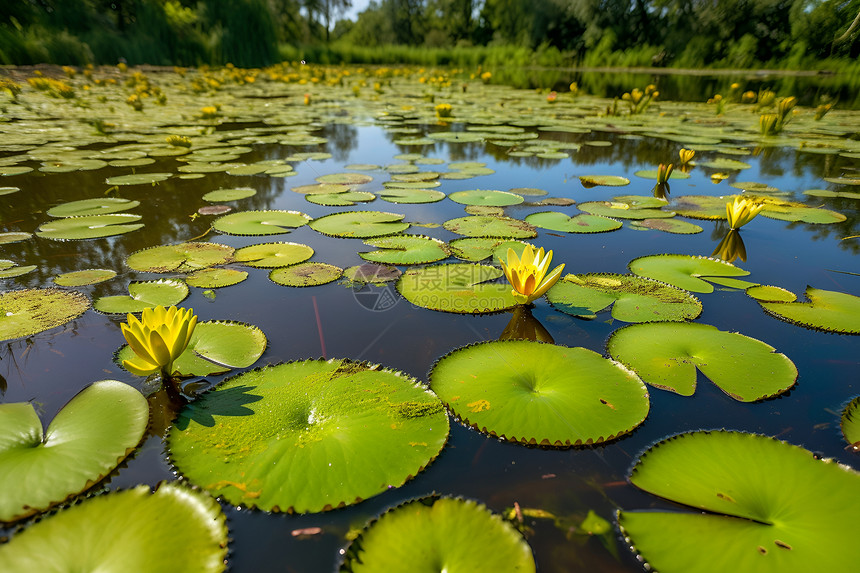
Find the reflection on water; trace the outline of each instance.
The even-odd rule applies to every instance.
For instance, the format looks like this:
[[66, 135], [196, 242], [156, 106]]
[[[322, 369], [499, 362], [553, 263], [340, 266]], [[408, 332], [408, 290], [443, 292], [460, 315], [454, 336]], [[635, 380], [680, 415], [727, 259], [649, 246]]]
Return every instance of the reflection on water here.
[[[449, 443], [435, 462], [408, 484], [350, 508], [309, 516], [272, 515], [226, 507], [232, 538], [230, 562], [233, 571], [332, 571], [347, 531], [404, 500], [433, 492], [477, 498], [499, 513], [513, 506], [546, 509], [572, 523], [582, 523], [590, 510], [611, 521], [614, 509], [649, 507], [653, 500], [626, 484], [626, 474], [636, 455], [657, 439], [686, 430], [724, 427], [774, 435], [856, 466], [856, 459], [843, 449], [836, 413], [844, 402], [859, 392], [857, 338], [808, 331], [763, 315], [757, 303], [738, 290], [720, 289], [704, 298], [702, 322], [764, 340], [791, 358], [801, 373], [797, 387], [783, 397], [757, 404], [736, 403], [700, 376], [698, 392], [689, 399], [651, 388], [651, 416], [632, 435], [600, 447], [556, 451], [506, 444], [454, 424]], [[257, 195], [230, 204], [237, 209], [294, 209], [318, 218], [334, 209], [311, 204], [289, 189], [356, 163], [387, 165], [400, 161], [393, 156], [417, 150], [394, 143], [399, 137], [368, 121], [364, 124], [335, 123], [316, 129], [332, 159], [296, 162], [294, 177], [236, 176], [215, 172], [200, 178], [108, 189], [104, 178], [128, 172], [120, 167], [46, 175], [37, 172], [8, 179], [22, 191], [0, 197], [0, 231], [34, 230], [49, 218], [44, 211], [59, 203], [104, 194], [139, 200], [144, 229], [114, 238], [66, 242], [36, 239], [0, 246], [2, 257], [39, 267], [32, 273], [2, 282], [3, 289], [49, 286], [56, 274], [96, 267], [117, 270], [118, 278], [82, 290], [92, 297], [126, 293], [128, 281], [168, 277], [129, 270], [122, 262], [132, 251], [199, 238], [238, 247], [269, 241], [292, 241], [313, 246], [314, 260], [345, 267], [364, 263], [356, 252], [366, 249], [359, 240], [325, 237], [304, 226], [286, 235], [262, 238], [219, 235], [208, 230], [213, 216], [197, 215], [203, 193], [222, 188], [253, 186]], [[248, 269], [251, 276], [243, 284], [216, 290], [212, 299], [196, 288], [182, 306], [192, 307], [202, 320], [238, 320], [259, 326], [270, 342], [257, 366], [326, 355], [380, 363], [424, 380], [435, 360], [459, 346], [500, 338], [527, 338], [602, 352], [608, 335], [620, 325], [605, 313], [583, 321], [554, 311], [544, 299], [507, 313], [483, 316], [445, 314], [414, 307], [386, 287], [364, 289], [336, 283], [307, 289], [282, 287], [269, 281], [265, 269]], [[790, 223], [759, 217], [744, 229], [744, 241], [721, 222], [697, 221], [706, 232], [684, 236], [625, 227], [617, 232], [579, 235], [543, 231], [532, 243], [554, 251], [554, 259], [572, 273], [625, 272], [628, 261], [640, 256], [663, 253], [711, 255], [742, 262], [751, 279], [801, 293], [806, 285], [858, 294], [857, 277], [837, 271], [855, 272], [860, 241], [840, 239], [860, 233], [855, 199], [803, 196], [803, 190], [827, 187], [822, 177], [837, 176], [857, 164], [851, 158], [764, 147], [742, 158], [753, 166], [715, 185], [710, 176], [718, 170], [696, 166], [689, 179], [674, 181], [668, 196], [733, 194], [732, 181], [760, 181], [781, 189], [795, 200], [841, 212], [848, 220], [830, 225]], [[450, 161], [482, 161], [496, 173], [473, 179], [444, 181], [442, 190], [537, 188], [579, 202], [611, 199], [617, 195], [651, 195], [655, 182], [632, 174], [677, 157], [677, 144], [620, 133], [595, 132], [586, 134], [552, 133], [552, 138], [582, 144], [567, 160], [511, 156], [513, 148], [481, 143], [439, 143], [419, 148], [424, 155]], [[113, 364], [111, 354], [123, 344], [118, 324], [124, 319], [90, 312], [64, 327], [0, 345], [0, 395], [5, 402], [34, 401], [46, 421], [83, 386], [98, 379], [115, 378], [143, 389], [143, 382]], [[530, 540], [542, 571], [640, 571], [641, 566], [618, 538], [609, 550], [591, 536], [575, 540], [548, 521], [533, 521]], [[429, 205], [396, 205], [377, 200], [359, 208], [396, 212], [423, 226], [409, 230], [447, 241], [457, 237], [437, 225], [463, 214], [463, 206], [447, 200]], [[174, 478], [158, 436], [153, 436], [109, 485], [119, 487]], [[559, 72], [560, 83], [576, 79], [585, 90], [609, 92], [646, 82], [637, 77], [565, 76]], [[241, 161], [285, 158], [295, 152], [320, 150], [320, 146], [295, 147], [260, 142]], [[584, 188], [578, 179], [581, 175], [622, 175], [632, 180], [630, 186]], [[159, 434], [178, 405], [157, 394], [150, 399], [159, 421]], [[241, 416], [255, 396], [239, 392], [224, 411]], [[518, 218], [546, 209], [525, 204], [506, 208], [506, 215]], [[175, 171], [176, 159], [161, 158], [141, 171]], [[375, 170], [364, 191], [379, 191], [388, 174]], [[292, 536], [291, 531], [320, 526], [324, 532], [305, 540]], [[215, 376], [192, 382], [204, 388], [225, 378]], [[717, 86], [704, 82], [698, 93], [714, 92]], [[717, 153], [703, 151], [695, 159], [705, 161]], [[576, 208], [551, 208], [573, 214]]]

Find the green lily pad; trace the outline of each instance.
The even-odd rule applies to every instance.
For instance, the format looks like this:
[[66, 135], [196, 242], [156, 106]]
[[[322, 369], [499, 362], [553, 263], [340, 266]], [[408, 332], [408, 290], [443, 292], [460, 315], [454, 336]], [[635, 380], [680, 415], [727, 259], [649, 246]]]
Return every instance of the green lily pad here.
[[430, 463], [440, 452], [448, 436], [448, 419], [438, 398], [412, 378], [378, 366], [341, 359], [300, 361], [262, 368], [231, 378], [183, 408], [167, 437], [170, 459], [185, 478], [233, 504], [285, 512], [317, 512], [353, 504], [406, 482]]
[[4, 233], [0, 233], [0, 245], [14, 243], [26, 240], [34, 236], [30, 233], [26, 232], [8, 232]]
[[508, 283], [491, 282], [503, 276], [503, 271], [497, 267], [463, 263], [432, 265], [417, 269], [410, 269], [401, 276], [396, 285], [397, 290], [410, 302], [423, 308], [455, 313], [481, 313], [494, 312], [514, 307], [517, 303], [511, 294], [511, 287]]
[[269, 274], [269, 279], [279, 285], [294, 287], [303, 287], [323, 285], [334, 281], [341, 277], [343, 270], [336, 266], [324, 263], [316, 262], [310, 262], [277, 268]]
[[89, 499], [30, 526], [0, 548], [0, 570], [9, 571], [107, 571], [120, 569], [142, 573], [158, 573], [164, 571], [193, 571], [201, 573], [219, 573], [225, 570], [228, 535], [225, 518], [217, 501], [206, 495], [176, 483], [162, 483], [153, 494], [147, 484]]
[[32, 335], [67, 323], [84, 313], [90, 307], [90, 301], [86, 296], [77, 292], [50, 288], [48, 289], [30, 289], [0, 292], [0, 341], [13, 339]]
[[24, 174], [33, 171], [33, 167], [23, 166], [0, 166], [0, 176], [10, 176]]
[[140, 202], [121, 198], [104, 197], [100, 198], [88, 199], [64, 203], [53, 207], [47, 211], [48, 215], [54, 217], [64, 217], [87, 216], [109, 214], [124, 211], [138, 206]]
[[14, 193], [20, 191], [20, 187], [10, 186], [0, 186], [0, 196]]
[[669, 219], [664, 218], [662, 219], [648, 219], [632, 221], [630, 224], [632, 228], [644, 230], [656, 230], [674, 234], [696, 234], [702, 232], [704, 228], [689, 222], [674, 218]]
[[664, 573], [702, 573], [716, 571], [771, 573], [794, 571], [851, 571], [860, 558], [860, 549], [854, 541], [855, 501], [860, 493], [860, 474], [832, 460], [821, 460], [810, 451], [769, 437], [737, 432], [717, 431], [682, 434], [659, 443], [644, 453], [631, 472], [630, 482], [643, 490], [689, 507], [690, 511], [619, 511], [617, 520], [623, 534], [649, 567]]
[[689, 292], [655, 280], [637, 276], [605, 273], [594, 273], [579, 275], [566, 275], [547, 292], [547, 299], [557, 309], [568, 314], [584, 318], [595, 318], [597, 313], [612, 305], [611, 317], [627, 322], [681, 321], [694, 319], [702, 313], [702, 303]]
[[419, 204], [432, 203], [440, 201], [446, 197], [444, 192], [428, 189], [418, 189], [394, 188], [386, 187], [384, 190], [376, 192], [379, 198], [388, 202], [398, 204]]
[[710, 220], [726, 220], [727, 216], [726, 211], [726, 204], [732, 202], [736, 195], [732, 195], [721, 197], [693, 195], [681, 196], [675, 199], [672, 204], [672, 209], [679, 215], [695, 219]]
[[844, 437], [851, 447], [854, 452], [860, 451], [860, 395], [852, 400], [845, 408], [841, 417], [841, 428]]
[[229, 262], [234, 252], [232, 247], [216, 243], [204, 242], [189, 242], [175, 245], [164, 245], [148, 248], [132, 253], [126, 260], [126, 265], [131, 269], [142, 272], [163, 273], [179, 272], [183, 273], [195, 271]]
[[385, 571], [405, 571], [424, 572], [439, 569], [439, 563], [447, 571], [514, 571], [528, 573], [536, 570], [531, 550], [522, 535], [508, 523], [482, 505], [470, 500], [431, 497], [408, 502], [384, 514], [365, 529], [347, 548], [340, 571], [354, 573], [369, 573]]
[[256, 195], [257, 191], [252, 188], [244, 187], [242, 188], [220, 189], [209, 192], [202, 196], [203, 200], [211, 202], [223, 202], [239, 200]]
[[756, 285], [746, 289], [746, 294], [760, 302], [794, 302], [797, 298], [795, 294], [783, 288], [769, 285]]
[[831, 224], [845, 221], [847, 217], [840, 213], [827, 209], [810, 207], [802, 204], [786, 203], [777, 204], [772, 202], [766, 202], [760, 214], [765, 217], [784, 221], [801, 222], [812, 224]]
[[351, 283], [358, 284], [370, 284], [379, 285], [396, 280], [401, 276], [402, 272], [395, 267], [386, 265], [380, 265], [372, 263], [364, 263], [364, 264], [346, 268], [343, 272], [343, 278]]
[[625, 186], [630, 184], [630, 180], [624, 177], [612, 175], [588, 175], [584, 176], [579, 176], [579, 179], [584, 188], [592, 188], [596, 186]]
[[824, 181], [837, 184], [846, 185], [860, 185], [860, 178], [856, 177], [823, 177]]
[[463, 423], [492, 436], [515, 442], [560, 447], [602, 443], [630, 432], [643, 422], [649, 411], [649, 399], [646, 387], [634, 373], [588, 349], [565, 347], [524, 340], [507, 340], [476, 344], [455, 350], [439, 359], [429, 374], [430, 387]]
[[786, 301], [767, 302], [759, 300], [760, 305], [768, 313], [780, 319], [791, 323], [810, 328], [845, 334], [860, 334], [860, 297], [836, 291], [831, 291], [807, 287], [805, 293], [810, 302]]
[[765, 183], [759, 182], [749, 182], [735, 181], [728, 184], [731, 187], [758, 194], [772, 194], [779, 193], [780, 190]]
[[316, 204], [326, 206], [353, 206], [358, 202], [367, 202], [372, 201], [376, 198], [373, 193], [361, 191], [348, 191], [343, 193], [323, 194], [309, 194], [305, 196], [306, 201]]
[[598, 215], [584, 214], [579, 214], [572, 217], [560, 212], [547, 211], [528, 215], [524, 220], [536, 227], [560, 232], [577, 233], [592, 233], [613, 231], [622, 227], [622, 223], [610, 218]]
[[493, 256], [493, 261], [497, 260], [494, 254], [500, 251], [505, 254], [509, 247], [514, 248], [520, 253], [527, 243], [520, 241], [515, 241], [503, 238], [496, 238], [466, 237], [450, 241], [448, 245], [452, 255], [462, 260], [473, 262], [478, 262]]
[[[648, 179], [658, 180], [658, 170], [639, 170], [634, 173], [635, 176]], [[672, 171], [671, 176], [670, 174], [669, 179], [686, 179], [691, 178], [689, 174], [682, 171], [676, 169]]]
[[105, 183], [112, 186], [134, 185], [145, 184], [154, 184], [172, 177], [172, 173], [142, 173], [140, 174], [133, 174], [111, 177], [106, 179]]
[[202, 288], [218, 288], [230, 286], [237, 284], [245, 280], [248, 276], [248, 272], [234, 269], [220, 268], [205, 268], [194, 272], [186, 277], [186, 283], [190, 286]]
[[381, 250], [358, 253], [363, 259], [374, 262], [401, 265], [421, 264], [435, 262], [447, 258], [449, 255], [447, 247], [444, 242], [437, 239], [418, 235], [394, 235], [364, 241], [366, 245], [374, 247]]
[[449, 194], [448, 197], [455, 202], [466, 205], [473, 205], [502, 207], [520, 204], [524, 201], [523, 197], [512, 193], [494, 190], [477, 190], [460, 191]]
[[650, 207], [648, 202], [640, 205], [638, 201], [624, 201], [620, 196], [611, 201], [596, 201], [580, 203], [578, 205], [579, 209], [589, 214], [596, 215], [618, 219], [656, 219], [674, 217], [675, 211], [665, 211], [659, 208]]
[[325, 235], [344, 238], [367, 238], [395, 234], [406, 230], [411, 225], [403, 221], [404, 215], [374, 211], [349, 211], [341, 213], [336, 213], [315, 219], [308, 225], [314, 230]]
[[358, 173], [338, 173], [336, 174], [329, 174], [317, 177], [316, 180], [321, 183], [332, 184], [343, 184], [351, 186], [365, 184], [371, 182], [374, 178], [370, 175]]
[[720, 331], [711, 325], [695, 323], [651, 323], [633, 325], [614, 331], [606, 346], [611, 356], [634, 370], [650, 385], [690, 397], [696, 390], [697, 368], [709, 379], [731, 397], [739, 401], [750, 402], [775, 396], [786, 391], [795, 384], [798, 373], [796, 367], [785, 355], [774, 352], [774, 348], [765, 343], [738, 333]]
[[156, 281], [133, 282], [128, 286], [130, 295], [103, 296], [95, 300], [93, 304], [94, 309], [100, 312], [108, 314], [123, 314], [140, 312], [146, 308], [161, 306], [166, 307], [177, 304], [186, 298], [190, 292], [186, 283], [178, 280], [161, 279]]
[[350, 192], [350, 185], [333, 183], [317, 183], [293, 187], [290, 189], [294, 192], [306, 195], [311, 195], [318, 194], [329, 195]]
[[117, 275], [116, 271], [105, 269], [86, 269], [84, 270], [71, 272], [61, 274], [53, 278], [53, 282], [59, 286], [70, 287], [85, 286], [100, 283], [115, 277]]
[[108, 475], [141, 441], [148, 423], [149, 411], [146, 399], [132, 387], [117, 381], [106, 380], [91, 384], [75, 396], [60, 410], [45, 432], [33, 405], [27, 402], [0, 404], [0, 467], [5, 468], [0, 474], [0, 522], [11, 522], [46, 510], [88, 489]]
[[248, 266], [256, 268], [268, 268], [283, 267], [303, 262], [311, 258], [314, 253], [314, 249], [304, 244], [285, 242], [252, 245], [238, 249], [234, 254], [234, 260]]
[[628, 264], [629, 270], [634, 274], [658, 280], [689, 291], [701, 293], [709, 293], [714, 291], [713, 283], [734, 288], [746, 288], [756, 284], [730, 277], [748, 276], [749, 272], [739, 268], [730, 263], [717, 259], [698, 256], [665, 254], [644, 256], [635, 259]]
[[37, 229], [36, 234], [40, 237], [57, 240], [79, 240], [114, 236], [127, 233], [142, 228], [143, 224], [134, 223], [141, 219], [140, 215], [121, 213], [63, 218], [44, 223]]
[[251, 235], [271, 235], [287, 233], [293, 228], [298, 228], [308, 223], [312, 219], [307, 215], [297, 211], [273, 210], [258, 210], [254, 211], [243, 211], [226, 215], [215, 220], [212, 224], [213, 228], [225, 234], [246, 236]]
[[537, 232], [534, 226], [524, 221], [507, 217], [482, 215], [477, 216], [469, 216], [448, 220], [442, 225], [445, 229], [457, 234], [470, 237], [496, 237], [517, 239], [537, 237]]
[[36, 269], [36, 265], [19, 266], [11, 260], [5, 259], [0, 259], [0, 279], [12, 278], [26, 274]]
[[695, 165], [699, 167], [703, 167], [721, 170], [742, 170], [751, 168], [750, 164], [737, 160], [729, 158], [718, 157], [708, 161], [696, 162]]
[[836, 191], [820, 189], [813, 189], [802, 192], [806, 195], [818, 197], [832, 197], [837, 198], [860, 199], [860, 192], [852, 191]]
[[[225, 373], [235, 368], [246, 368], [254, 364], [266, 349], [267, 339], [264, 333], [256, 326], [230, 321], [206, 321], [197, 323], [187, 347], [174, 363], [174, 370], [181, 376], [206, 376]], [[124, 345], [116, 352], [115, 361], [121, 367], [123, 360], [131, 360], [135, 354], [128, 345]]]

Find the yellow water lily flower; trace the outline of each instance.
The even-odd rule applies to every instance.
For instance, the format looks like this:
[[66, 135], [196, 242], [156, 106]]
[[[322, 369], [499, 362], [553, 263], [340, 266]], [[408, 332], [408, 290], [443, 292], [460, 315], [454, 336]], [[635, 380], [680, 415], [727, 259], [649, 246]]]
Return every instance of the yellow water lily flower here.
[[127, 314], [128, 324], [121, 324], [122, 334], [135, 354], [135, 358], [123, 361], [123, 367], [134, 374], [144, 376], [160, 371], [164, 378], [171, 377], [173, 370], [173, 363], [187, 347], [197, 323], [197, 317], [191, 309], [182, 309], [172, 306], [166, 309], [162, 305], [158, 307], [143, 309], [140, 321], [132, 314]]
[[505, 275], [513, 287], [511, 294], [519, 304], [528, 304], [539, 298], [557, 282], [565, 265], [559, 265], [548, 274], [547, 273], [552, 257], [552, 250], [545, 254], [543, 247], [536, 251], [528, 244], [519, 258], [513, 248], [508, 248], [506, 260], [500, 260]]
[[661, 163], [658, 167], [657, 174], [657, 184], [666, 184], [668, 181], [674, 169], [674, 165], [670, 163], [671, 164], [666, 165]]
[[695, 155], [695, 151], [683, 148], [679, 150], [680, 165], [685, 165], [691, 161]]
[[763, 208], [764, 204], [758, 204], [753, 200], [736, 196], [733, 202], [728, 202], [726, 205], [727, 218], [731, 229], [734, 230], [738, 229], [753, 219]]

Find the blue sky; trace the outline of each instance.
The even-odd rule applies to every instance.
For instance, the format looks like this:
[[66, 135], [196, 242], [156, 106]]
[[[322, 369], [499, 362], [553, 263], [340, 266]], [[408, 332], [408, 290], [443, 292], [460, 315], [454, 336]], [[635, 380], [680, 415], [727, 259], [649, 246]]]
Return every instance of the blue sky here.
[[364, 10], [369, 4], [370, 0], [352, 0], [352, 7], [345, 13], [345, 17], [354, 20], [357, 18], [358, 13]]

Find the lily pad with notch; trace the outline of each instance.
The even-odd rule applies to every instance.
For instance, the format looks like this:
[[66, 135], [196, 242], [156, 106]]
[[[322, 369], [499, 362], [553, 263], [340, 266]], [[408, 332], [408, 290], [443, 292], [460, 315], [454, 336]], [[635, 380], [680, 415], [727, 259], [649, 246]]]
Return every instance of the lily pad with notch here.
[[62, 218], [44, 223], [36, 230], [36, 236], [56, 240], [81, 240], [108, 237], [124, 234], [139, 229], [145, 225], [135, 222], [141, 219], [140, 215], [124, 213], [115, 213], [110, 214]]
[[5, 259], [0, 259], [0, 279], [14, 278], [34, 271], [38, 267], [35, 265], [29, 265], [21, 266], [11, 260]]
[[177, 304], [186, 298], [190, 292], [186, 282], [170, 279], [160, 279], [156, 281], [143, 281], [129, 283], [129, 295], [106, 296], [95, 299], [93, 306], [95, 310], [108, 314], [118, 314], [137, 313], [146, 308], [161, 306], [166, 307]]
[[492, 257], [494, 263], [496, 259], [495, 254], [499, 252], [506, 253], [508, 247], [513, 247], [519, 253], [529, 243], [502, 238], [463, 237], [465, 238], [451, 240], [448, 245], [452, 255], [464, 261], [477, 262]]
[[379, 198], [388, 202], [398, 204], [419, 204], [432, 203], [440, 201], [446, 197], [445, 193], [430, 189], [417, 189], [395, 188], [387, 187], [377, 193]]
[[458, 191], [447, 195], [454, 202], [466, 205], [473, 205], [502, 207], [520, 204], [524, 201], [524, 197], [509, 192], [494, 190], [477, 190]]
[[193, 272], [186, 277], [186, 283], [190, 286], [209, 289], [226, 287], [241, 283], [248, 277], [248, 272], [235, 269], [223, 268], [205, 268]]
[[70, 272], [61, 274], [53, 278], [53, 282], [60, 286], [69, 287], [86, 286], [100, 283], [113, 278], [117, 275], [116, 271], [108, 269], [85, 269], [83, 270]]
[[238, 249], [234, 254], [235, 261], [254, 268], [270, 268], [283, 267], [303, 262], [311, 258], [315, 250], [308, 245], [288, 242], [277, 242], [252, 245]]
[[537, 237], [537, 231], [534, 226], [524, 221], [507, 217], [482, 215], [457, 218], [446, 221], [443, 225], [445, 229], [457, 234], [470, 237], [492, 237], [518, 239]]
[[317, 286], [333, 282], [342, 276], [343, 270], [336, 266], [325, 263], [317, 262], [307, 262], [289, 266], [277, 268], [270, 272], [269, 279], [279, 285], [293, 287], [302, 287]]
[[[638, 200], [625, 200], [619, 197], [612, 201], [595, 201], [579, 203], [578, 208], [583, 211], [592, 215], [597, 215], [617, 219], [650, 219], [669, 218], [675, 216], [675, 211], [663, 211], [657, 204], [650, 202], [641, 202]], [[663, 206], [665, 202], [660, 201]]]
[[103, 198], [85, 199], [61, 204], [48, 209], [46, 213], [50, 216], [59, 218], [83, 216], [88, 216], [109, 214], [128, 210], [138, 206], [140, 203], [139, 201], [110, 197], [101, 197]]
[[692, 223], [675, 218], [664, 218], [662, 219], [653, 219], [635, 220], [630, 223], [630, 227], [639, 230], [656, 230], [673, 234], [697, 234], [702, 232], [703, 228]]
[[342, 359], [297, 361], [254, 370], [227, 380], [183, 408], [166, 438], [171, 461], [185, 478], [233, 504], [291, 513], [318, 512], [346, 506], [399, 486], [415, 476], [439, 454], [448, 436], [448, 417], [437, 397], [411, 377], [379, 366]]
[[502, 311], [513, 307], [518, 304], [511, 294], [511, 288], [509, 284], [496, 281], [504, 275], [502, 270], [493, 266], [463, 263], [433, 265], [408, 270], [400, 277], [396, 285], [397, 290], [411, 303], [421, 307], [445, 312], [475, 314]]
[[308, 202], [325, 206], [353, 206], [358, 202], [369, 202], [374, 200], [376, 196], [372, 193], [363, 191], [348, 191], [342, 193], [320, 194], [308, 194], [304, 196]]
[[436, 361], [429, 375], [430, 386], [451, 411], [465, 424], [487, 434], [513, 442], [558, 447], [598, 444], [631, 432], [645, 420], [650, 406], [647, 388], [636, 374], [588, 349], [565, 347], [524, 340], [482, 342], [455, 350]]
[[275, 210], [253, 210], [227, 214], [213, 221], [212, 228], [229, 235], [250, 236], [271, 235], [288, 233], [293, 229], [306, 225], [311, 220], [310, 216], [297, 211]]
[[131, 269], [142, 272], [163, 273], [177, 272], [182, 273], [191, 272], [230, 262], [234, 251], [233, 247], [221, 244], [208, 242], [188, 242], [174, 245], [162, 245], [143, 249], [130, 254], [126, 260], [126, 265]]
[[361, 258], [372, 262], [399, 265], [409, 265], [430, 263], [442, 260], [450, 256], [447, 246], [442, 240], [419, 235], [393, 235], [364, 241], [365, 245], [377, 248], [379, 250], [358, 253]]
[[583, 187], [588, 188], [592, 188], [598, 186], [610, 186], [614, 187], [621, 186], [625, 186], [630, 184], [630, 180], [624, 177], [612, 175], [587, 175], [578, 177]]
[[732, 277], [748, 276], [749, 272], [739, 268], [732, 264], [722, 260], [708, 257], [674, 254], [647, 255], [634, 259], [628, 265], [629, 270], [634, 274], [658, 280], [689, 291], [701, 293], [711, 293], [714, 289], [712, 283], [732, 288], [745, 289], [756, 284]]
[[595, 233], [613, 231], [622, 227], [622, 223], [614, 219], [600, 215], [584, 214], [579, 214], [572, 217], [560, 212], [548, 211], [528, 215], [525, 219], [526, 222], [540, 228], [561, 232], [574, 233]]
[[673, 436], [657, 444], [644, 453], [631, 471], [630, 481], [640, 489], [687, 507], [691, 511], [637, 511], [623, 510], [618, 512], [618, 524], [624, 536], [649, 567], [664, 573], [703, 573], [715, 571], [778, 573], [789, 571], [852, 571], [860, 557], [860, 548], [853, 540], [856, 506], [853, 502], [860, 494], [860, 474], [832, 460], [819, 458], [808, 450], [765, 436], [724, 430], [707, 432], [701, 431]]
[[4, 341], [36, 334], [67, 323], [84, 313], [90, 306], [90, 300], [82, 293], [53, 288], [46, 289], [29, 289], [0, 292], [0, 341]]
[[762, 308], [769, 314], [785, 321], [809, 328], [844, 334], [860, 334], [860, 297], [841, 292], [818, 289], [808, 286], [805, 293], [810, 302], [796, 301], [796, 297], [788, 291], [781, 292], [782, 300], [764, 300], [763, 296], [773, 298], [775, 294], [764, 294], [754, 291], [750, 296], [757, 299]]
[[400, 233], [410, 227], [409, 223], [403, 222], [404, 215], [392, 213], [373, 211], [349, 211], [324, 216], [314, 220], [308, 225], [314, 230], [325, 235], [343, 238], [369, 238]]
[[174, 174], [171, 173], [142, 173], [138, 174], [133, 174], [110, 177], [105, 180], [106, 184], [114, 186], [132, 185], [149, 184], [154, 185], [169, 178]]
[[202, 196], [203, 201], [216, 202], [225, 202], [238, 200], [254, 196], [258, 192], [254, 189], [249, 187], [240, 188], [218, 189], [207, 193]]

